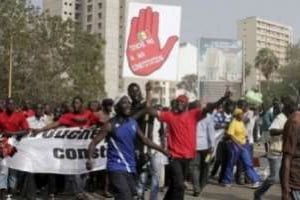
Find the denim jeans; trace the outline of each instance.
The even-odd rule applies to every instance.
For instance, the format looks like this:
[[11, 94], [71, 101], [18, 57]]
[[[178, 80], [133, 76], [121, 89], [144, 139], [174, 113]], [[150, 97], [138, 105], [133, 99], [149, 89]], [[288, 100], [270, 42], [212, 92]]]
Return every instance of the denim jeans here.
[[208, 154], [208, 151], [206, 150], [202, 150], [204, 151], [197, 151], [196, 157], [194, 159], [191, 163], [192, 174], [192, 178], [193, 188], [194, 192], [202, 192], [208, 181], [209, 171], [209, 163], [207, 163], [205, 162], [205, 158]]
[[300, 191], [298, 190], [292, 190], [290, 194], [291, 196], [291, 200], [300, 200]]
[[[246, 183], [249, 178], [249, 177], [246, 176], [245, 168], [244, 168], [242, 160], [239, 159], [237, 162], [236, 168], [237, 166], [236, 177], [236, 181], [238, 184], [242, 184]], [[250, 154], [251, 159], [253, 159], [253, 156], [254, 148], [253, 144], [248, 143], [246, 146]]]
[[231, 184], [233, 179], [233, 169], [236, 164], [238, 160], [241, 160], [243, 165], [245, 169], [246, 174], [253, 184], [254, 183], [260, 181], [260, 178], [253, 166], [252, 159], [249, 150], [248, 144], [245, 144], [241, 146], [239, 146], [233, 142], [228, 142], [229, 159], [225, 170], [224, 176], [222, 179], [222, 183], [227, 184]]
[[145, 154], [141, 154], [136, 157], [137, 164], [137, 185], [136, 192], [138, 196], [138, 199], [144, 199], [146, 187], [148, 182], [148, 178], [150, 173], [150, 158]]
[[151, 185], [150, 200], [156, 200], [160, 199], [159, 196], [159, 192], [160, 184], [159, 184], [161, 176], [162, 176], [164, 168], [164, 164], [162, 158], [163, 160], [161, 153], [155, 153], [151, 158], [151, 166], [150, 170], [151, 174]]
[[138, 176], [138, 178], [137, 189], [136, 189], [138, 197], [140, 198], [138, 199], [144, 199], [146, 187], [148, 182], [148, 178], [150, 173], [150, 161], [149, 163], [145, 165], [144, 169], [142, 170]]
[[265, 194], [271, 186], [275, 184], [280, 182], [280, 178], [279, 176], [281, 164], [282, 157], [280, 156], [268, 156], [269, 165], [270, 169], [270, 174], [266, 180], [263, 183], [255, 192], [254, 194], [255, 198], [253, 199], [257, 200], [261, 200], [261, 196]]
[[0, 166], [0, 189], [6, 189], [10, 188], [12, 189], [16, 189], [17, 185], [17, 171], [13, 169], [10, 169], [4, 166]]

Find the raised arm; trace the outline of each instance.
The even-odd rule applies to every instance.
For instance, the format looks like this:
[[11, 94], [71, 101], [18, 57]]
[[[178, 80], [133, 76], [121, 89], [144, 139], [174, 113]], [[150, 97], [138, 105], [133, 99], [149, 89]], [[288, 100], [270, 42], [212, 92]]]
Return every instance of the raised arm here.
[[158, 118], [158, 110], [152, 106], [152, 96], [153, 84], [150, 80], [148, 83], [147, 81], [146, 88], [146, 100], [147, 114], [151, 115], [150, 116]]
[[273, 136], [278, 136], [283, 134], [283, 130], [279, 129], [271, 129], [270, 131], [270, 135]]
[[220, 106], [221, 105], [227, 100], [230, 99], [230, 98], [232, 94], [229, 90], [227, 90], [224, 95], [224, 96], [220, 98], [217, 102], [211, 103], [210, 108], [205, 107], [205, 108], [202, 109], [202, 112], [204, 115], [212, 109], [213, 110]]
[[17, 132], [10, 131], [6, 131], [1, 135], [6, 136], [12, 136], [12, 135], [17, 137], [21, 137], [28, 134], [29, 130], [22, 130], [20, 131], [15, 131]]
[[48, 130], [57, 128], [62, 125], [59, 123], [61, 122], [57, 121], [55, 122], [54, 122], [40, 129], [34, 129], [33, 128], [32, 133], [35, 135], [41, 132], [48, 131]]
[[96, 136], [91, 142], [89, 145], [88, 150], [88, 159], [86, 164], [86, 168], [89, 170], [91, 170], [93, 167], [92, 158], [93, 160], [93, 155], [95, 151], [96, 146], [106, 137], [111, 130], [111, 123], [107, 122], [108, 123], [105, 123], [100, 131]]
[[139, 118], [144, 115], [149, 114], [148, 110], [152, 105], [151, 106], [152, 96], [151, 92], [152, 90], [152, 82], [150, 81], [146, 83], [146, 88], [145, 86], [146, 92], [146, 103], [145, 108], [133, 114], [132, 117], [137, 120]]

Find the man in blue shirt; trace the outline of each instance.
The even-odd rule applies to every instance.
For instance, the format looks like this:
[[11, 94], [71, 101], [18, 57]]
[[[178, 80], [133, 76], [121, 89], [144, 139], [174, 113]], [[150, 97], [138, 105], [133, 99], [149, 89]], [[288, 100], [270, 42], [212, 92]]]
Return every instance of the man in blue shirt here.
[[109, 177], [116, 200], [132, 200], [135, 193], [136, 185], [134, 180], [134, 176], [136, 172], [135, 149], [136, 140], [140, 139], [142, 143], [167, 155], [168, 153], [161, 147], [155, 144], [145, 136], [134, 119], [130, 117], [131, 105], [129, 99], [125, 94], [115, 101], [115, 106], [116, 116], [106, 123], [100, 132], [93, 140], [89, 146], [89, 158], [87, 162], [87, 169], [92, 169], [92, 158], [96, 145], [106, 137], [108, 137], [107, 162], [107, 170], [109, 174]]

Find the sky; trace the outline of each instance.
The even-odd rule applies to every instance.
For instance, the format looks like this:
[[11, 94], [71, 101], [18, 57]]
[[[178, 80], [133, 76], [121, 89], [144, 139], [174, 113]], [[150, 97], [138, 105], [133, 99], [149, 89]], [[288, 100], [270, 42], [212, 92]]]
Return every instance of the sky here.
[[[257, 16], [269, 20], [277, 22], [291, 26], [294, 31], [294, 39], [296, 43], [300, 38], [300, 0], [151, 0], [151, 2], [156, 3], [170, 5], [178, 5], [182, 7], [181, 34], [181, 42], [187, 42], [196, 43], [197, 39], [201, 37], [211, 37], [237, 39], [237, 21], [244, 18], [252, 16]], [[41, 5], [42, 0], [31, 0], [37, 5]]]

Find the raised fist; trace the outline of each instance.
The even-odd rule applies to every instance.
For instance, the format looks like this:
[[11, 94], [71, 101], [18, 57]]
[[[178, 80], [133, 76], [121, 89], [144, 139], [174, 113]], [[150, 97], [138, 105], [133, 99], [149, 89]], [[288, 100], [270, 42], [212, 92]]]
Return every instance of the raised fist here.
[[162, 48], [158, 37], [159, 27], [159, 12], [153, 12], [151, 7], [147, 7], [146, 9], [141, 9], [138, 17], [133, 17], [131, 21], [131, 25], [130, 30], [126, 52], [129, 66], [132, 72], [136, 75], [143, 76], [147, 76], [151, 74], [162, 67], [162, 66], [167, 59], [170, 53], [178, 39], [177, 35], [169, 37], [165, 45]]

